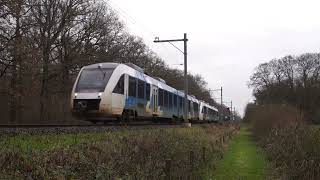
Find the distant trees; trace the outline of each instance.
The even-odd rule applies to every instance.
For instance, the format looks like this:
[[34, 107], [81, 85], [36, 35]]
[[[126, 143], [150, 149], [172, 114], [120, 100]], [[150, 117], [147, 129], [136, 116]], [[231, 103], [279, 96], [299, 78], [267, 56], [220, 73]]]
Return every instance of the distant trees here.
[[[146, 72], [153, 76], [159, 76], [166, 80], [168, 84], [179, 89], [183, 89], [183, 71], [169, 68], [167, 64], [146, 46], [142, 39], [128, 33], [125, 29], [125, 25], [119, 20], [118, 15], [101, 0], [1, 0], [0, 5], [0, 111], [2, 116], [1, 120], [14, 122], [55, 121], [70, 119], [69, 106], [69, 97], [72, 85], [76, 75], [82, 66], [89, 64], [101, 62], [114, 62], [125, 63], [130, 62], [144, 68]], [[206, 84], [201, 75], [188, 75], [190, 87], [189, 92], [201, 99], [214, 103]]]
[[258, 104], [270, 104], [274, 103], [279, 104], [290, 104], [305, 112], [307, 119], [320, 122], [320, 54], [316, 53], [308, 53], [298, 56], [287, 56], [279, 59], [275, 59], [267, 63], [260, 64], [250, 78], [249, 86], [253, 88], [254, 95]]

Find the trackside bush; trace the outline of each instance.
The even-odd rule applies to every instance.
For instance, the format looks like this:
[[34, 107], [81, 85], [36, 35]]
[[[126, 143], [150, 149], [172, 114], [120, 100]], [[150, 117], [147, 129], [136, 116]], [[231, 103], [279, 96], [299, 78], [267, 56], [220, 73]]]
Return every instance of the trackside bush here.
[[[175, 179], [186, 179], [192, 177], [192, 179], [204, 179], [206, 175], [204, 172], [212, 172], [214, 164], [222, 156], [222, 149], [221, 145], [216, 143], [217, 138], [222, 134], [233, 129], [233, 126], [200, 126], [202, 127], [162, 129], [131, 131], [115, 132], [107, 134], [102, 140], [77, 144], [70, 147], [61, 148], [37, 151], [31, 150], [26, 152], [18, 149], [2, 149], [0, 153], [0, 176], [9, 179], [22, 179], [26, 178], [39, 179], [145, 179], [165, 179], [165, 161], [171, 159], [170, 176]], [[191, 150], [194, 152], [194, 160], [191, 168], [189, 156]], [[201, 159], [203, 146], [206, 150], [206, 162]]]
[[281, 179], [303, 179], [307, 180], [312, 179], [320, 179], [320, 131], [319, 127], [308, 125], [303, 122], [302, 114], [296, 108], [280, 105], [269, 105], [259, 106], [255, 105], [254, 108], [251, 104], [250, 109], [245, 116], [251, 124], [252, 129], [259, 142], [265, 150], [269, 158], [274, 164], [277, 176]]
[[277, 168], [278, 166], [279, 173], [286, 177], [284, 179], [299, 179], [311, 180], [320, 179], [320, 129], [304, 125], [300, 125], [295, 127], [285, 128], [278, 130], [271, 131], [269, 135], [263, 142], [264, 146], [269, 156], [270, 160], [274, 161]]
[[252, 125], [254, 133], [258, 136], [266, 136], [271, 130], [284, 128], [294, 126], [303, 122], [302, 118], [302, 114], [296, 108], [289, 106], [285, 105], [269, 104], [271, 105], [267, 105], [257, 106], [251, 107], [251, 109], [250, 113], [245, 115], [245, 118], [249, 120], [246, 121], [250, 121]]

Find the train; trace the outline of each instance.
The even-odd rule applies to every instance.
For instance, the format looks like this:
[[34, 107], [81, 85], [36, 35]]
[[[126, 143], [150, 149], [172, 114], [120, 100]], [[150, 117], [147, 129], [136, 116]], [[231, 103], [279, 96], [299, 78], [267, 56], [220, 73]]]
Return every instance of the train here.
[[[72, 89], [70, 105], [74, 117], [87, 120], [92, 122], [112, 120], [122, 122], [126, 122], [142, 120], [146, 120], [159, 121], [163, 120], [176, 121], [183, 121], [184, 111], [184, 92], [176, 89], [166, 84], [164, 80], [158, 77], [152, 77], [145, 73], [143, 69], [131, 63], [121, 64], [123, 63], [98, 63], [82, 67], [76, 79]], [[188, 95], [188, 121], [215, 122], [219, 121], [219, 114], [218, 109], [201, 100], [192, 95]]]

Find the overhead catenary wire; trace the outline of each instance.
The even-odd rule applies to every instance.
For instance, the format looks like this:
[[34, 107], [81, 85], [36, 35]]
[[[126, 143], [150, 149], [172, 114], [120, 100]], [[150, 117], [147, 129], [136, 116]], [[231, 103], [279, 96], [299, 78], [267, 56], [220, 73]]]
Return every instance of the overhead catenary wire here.
[[[106, 4], [112, 9], [114, 10], [121, 16], [125, 19], [132, 23], [134, 25], [141, 29], [143, 31], [150, 35], [153, 38], [157, 37], [157, 36], [151, 29], [144, 25], [140, 22], [138, 21], [123, 9], [116, 3], [114, 1], [110, 0], [106, 0]], [[169, 44], [183, 54], [185, 53], [181, 50], [181, 49], [171, 42], [168, 42]], [[176, 64], [181, 64], [181, 61], [178, 59], [176, 59], [174, 60]], [[160, 45], [166, 49], [168, 49], [166, 45], [165, 46], [166, 42]], [[158, 46], [154, 46], [151, 44], [152, 47], [157, 49]]]
[[[121, 16], [125, 19], [132, 23], [134, 25], [138, 27], [142, 30], [149, 34], [152, 38], [156, 37], [155, 33], [140, 22], [139, 22], [134, 18], [130, 15], [118, 5], [114, 2], [110, 0], [107, 0], [106, 3], [110, 8], [114, 10]], [[179, 51], [183, 53], [183, 51], [171, 42], [169, 42], [170, 45]], [[163, 47], [167, 49], [167, 48], [165, 44], [162, 44], [162, 48]], [[180, 64], [180, 61], [176, 60], [175, 61]]]

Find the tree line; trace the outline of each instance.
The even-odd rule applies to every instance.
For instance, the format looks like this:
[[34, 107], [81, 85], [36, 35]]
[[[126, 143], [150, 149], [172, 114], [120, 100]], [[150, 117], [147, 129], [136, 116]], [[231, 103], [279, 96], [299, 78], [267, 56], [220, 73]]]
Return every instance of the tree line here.
[[260, 64], [255, 70], [251, 77], [250, 76], [249, 87], [253, 87], [253, 94], [256, 100], [256, 104], [260, 105], [269, 104], [279, 104], [292, 106], [299, 110], [301, 114], [303, 114], [305, 118], [311, 122], [316, 122], [320, 123], [320, 53], [306, 53], [298, 56], [286, 56], [279, 59], [274, 59], [269, 62]]
[[[183, 71], [171, 68], [146, 45], [141, 38], [130, 34], [126, 29], [125, 25], [119, 18], [116, 12], [102, 0], [1, 0], [0, 5], [0, 97], [0, 111], [2, 115], [1, 122], [26, 122], [49, 121], [64, 121], [70, 118], [69, 97], [74, 80], [81, 67], [90, 64], [104, 62], [133, 63], [145, 69], [148, 74], [161, 77], [170, 85], [178, 89], [183, 89]], [[203, 76], [188, 74], [189, 92], [198, 98], [209, 102], [213, 105], [216, 104], [211, 95]]]

